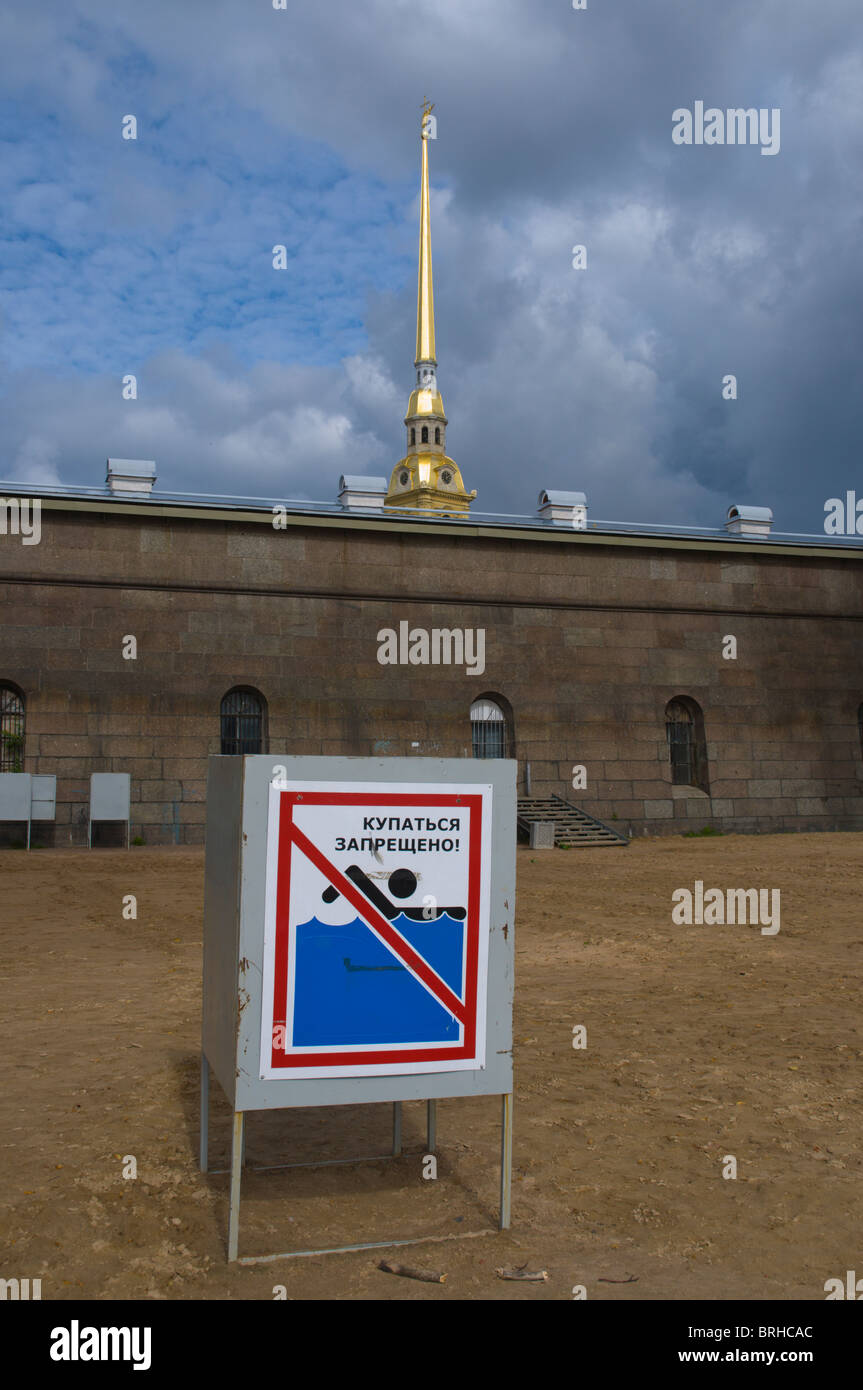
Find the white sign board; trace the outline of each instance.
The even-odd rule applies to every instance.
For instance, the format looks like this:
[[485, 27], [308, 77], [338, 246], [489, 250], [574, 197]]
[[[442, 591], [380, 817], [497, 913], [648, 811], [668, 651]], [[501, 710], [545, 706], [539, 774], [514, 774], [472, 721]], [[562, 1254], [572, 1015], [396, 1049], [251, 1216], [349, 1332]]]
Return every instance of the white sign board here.
[[492, 786], [479, 783], [411, 784], [293, 781], [273, 783], [269, 789], [260, 1063], [260, 1079], [379, 1076], [484, 1069], [485, 1062], [492, 816]]
[[0, 821], [20, 822], [29, 821], [31, 817], [32, 779], [30, 773], [1, 773], [0, 778]]
[[56, 775], [50, 774], [34, 774], [32, 780], [31, 819], [35, 821], [54, 821], [56, 812]]
[[90, 780], [90, 821], [128, 821], [130, 810], [130, 773], [92, 773]]

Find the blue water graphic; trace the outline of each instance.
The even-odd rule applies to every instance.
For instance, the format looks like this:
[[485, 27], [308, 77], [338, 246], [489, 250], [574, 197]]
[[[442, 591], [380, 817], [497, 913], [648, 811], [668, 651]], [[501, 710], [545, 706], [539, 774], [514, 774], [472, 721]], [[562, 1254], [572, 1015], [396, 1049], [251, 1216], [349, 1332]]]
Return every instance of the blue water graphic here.
[[[293, 1041], [298, 1046], [370, 1045], [419, 1042], [442, 1043], [458, 1041], [458, 1023], [359, 918], [343, 926], [328, 925], [315, 918], [297, 927], [295, 999]], [[445, 914], [435, 920], [417, 922], [400, 913], [391, 923], [460, 998], [463, 994], [462, 965], [465, 924]]]

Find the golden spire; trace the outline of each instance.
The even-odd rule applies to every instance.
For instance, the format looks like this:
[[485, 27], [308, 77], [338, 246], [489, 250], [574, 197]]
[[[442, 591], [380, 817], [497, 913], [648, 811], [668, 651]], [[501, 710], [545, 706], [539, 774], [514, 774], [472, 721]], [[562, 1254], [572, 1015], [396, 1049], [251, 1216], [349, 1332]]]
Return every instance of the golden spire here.
[[434, 106], [424, 99], [421, 123], [421, 145], [422, 153], [417, 313], [416, 364], [422, 361], [435, 362], [435, 342], [429, 187], [428, 142], [429, 118]]
[[416, 383], [410, 397], [404, 423], [407, 429], [407, 454], [393, 469], [385, 502], [386, 507], [460, 514], [466, 514], [476, 493], [466, 491], [459, 468], [446, 453], [446, 427], [448, 422], [437, 386], [430, 221], [428, 141], [435, 133], [435, 118], [431, 115], [433, 105], [424, 100], [421, 127], [421, 183], [416, 358]]

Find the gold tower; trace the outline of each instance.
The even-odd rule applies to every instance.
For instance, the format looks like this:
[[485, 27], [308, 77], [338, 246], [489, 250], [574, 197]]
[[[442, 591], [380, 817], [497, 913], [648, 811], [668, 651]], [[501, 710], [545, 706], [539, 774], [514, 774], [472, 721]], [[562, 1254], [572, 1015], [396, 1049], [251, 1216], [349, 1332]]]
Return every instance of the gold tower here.
[[415, 387], [411, 394], [404, 422], [407, 430], [407, 452], [392, 471], [385, 506], [403, 509], [427, 509], [444, 512], [466, 514], [477, 492], [466, 492], [459, 468], [445, 453], [447, 419], [437, 384], [436, 369], [428, 162], [428, 146], [432, 106], [424, 101], [421, 125], [421, 148], [422, 152]]

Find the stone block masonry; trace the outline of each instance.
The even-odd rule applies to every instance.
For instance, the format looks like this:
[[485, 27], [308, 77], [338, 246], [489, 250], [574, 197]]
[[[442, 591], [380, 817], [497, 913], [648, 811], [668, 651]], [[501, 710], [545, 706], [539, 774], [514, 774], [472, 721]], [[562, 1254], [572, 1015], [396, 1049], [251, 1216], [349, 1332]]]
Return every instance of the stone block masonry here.
[[[522, 792], [529, 761], [533, 796], [559, 794], [625, 831], [675, 834], [710, 823], [723, 830], [863, 829], [863, 772], [858, 715], [863, 699], [861, 600], [863, 553], [778, 552], [752, 543], [514, 532], [476, 526], [454, 535], [444, 524], [338, 516], [290, 517], [287, 530], [274, 531], [267, 512], [212, 515], [203, 508], [44, 499], [40, 546], [0, 545], [0, 682], [23, 692], [26, 708], [25, 770], [58, 775], [57, 844], [85, 844], [87, 788], [92, 771], [129, 772], [132, 778], [132, 833], [155, 845], [203, 842], [207, 757], [220, 751], [220, 701], [235, 685], [260, 691], [267, 705], [269, 749], [276, 764], [280, 754], [472, 756], [471, 703], [484, 694], [509, 711]], [[377, 632], [404, 622], [421, 629], [485, 630], [485, 669], [472, 677], [463, 666], [379, 664]], [[707, 754], [706, 787], [689, 798], [674, 795], [665, 729], [666, 705], [679, 696], [695, 701], [702, 711]], [[737, 637], [737, 660], [722, 659], [723, 637]], [[573, 766], [586, 768], [586, 787], [572, 788]], [[123, 659], [123, 641], [134, 635], [136, 659]]]

